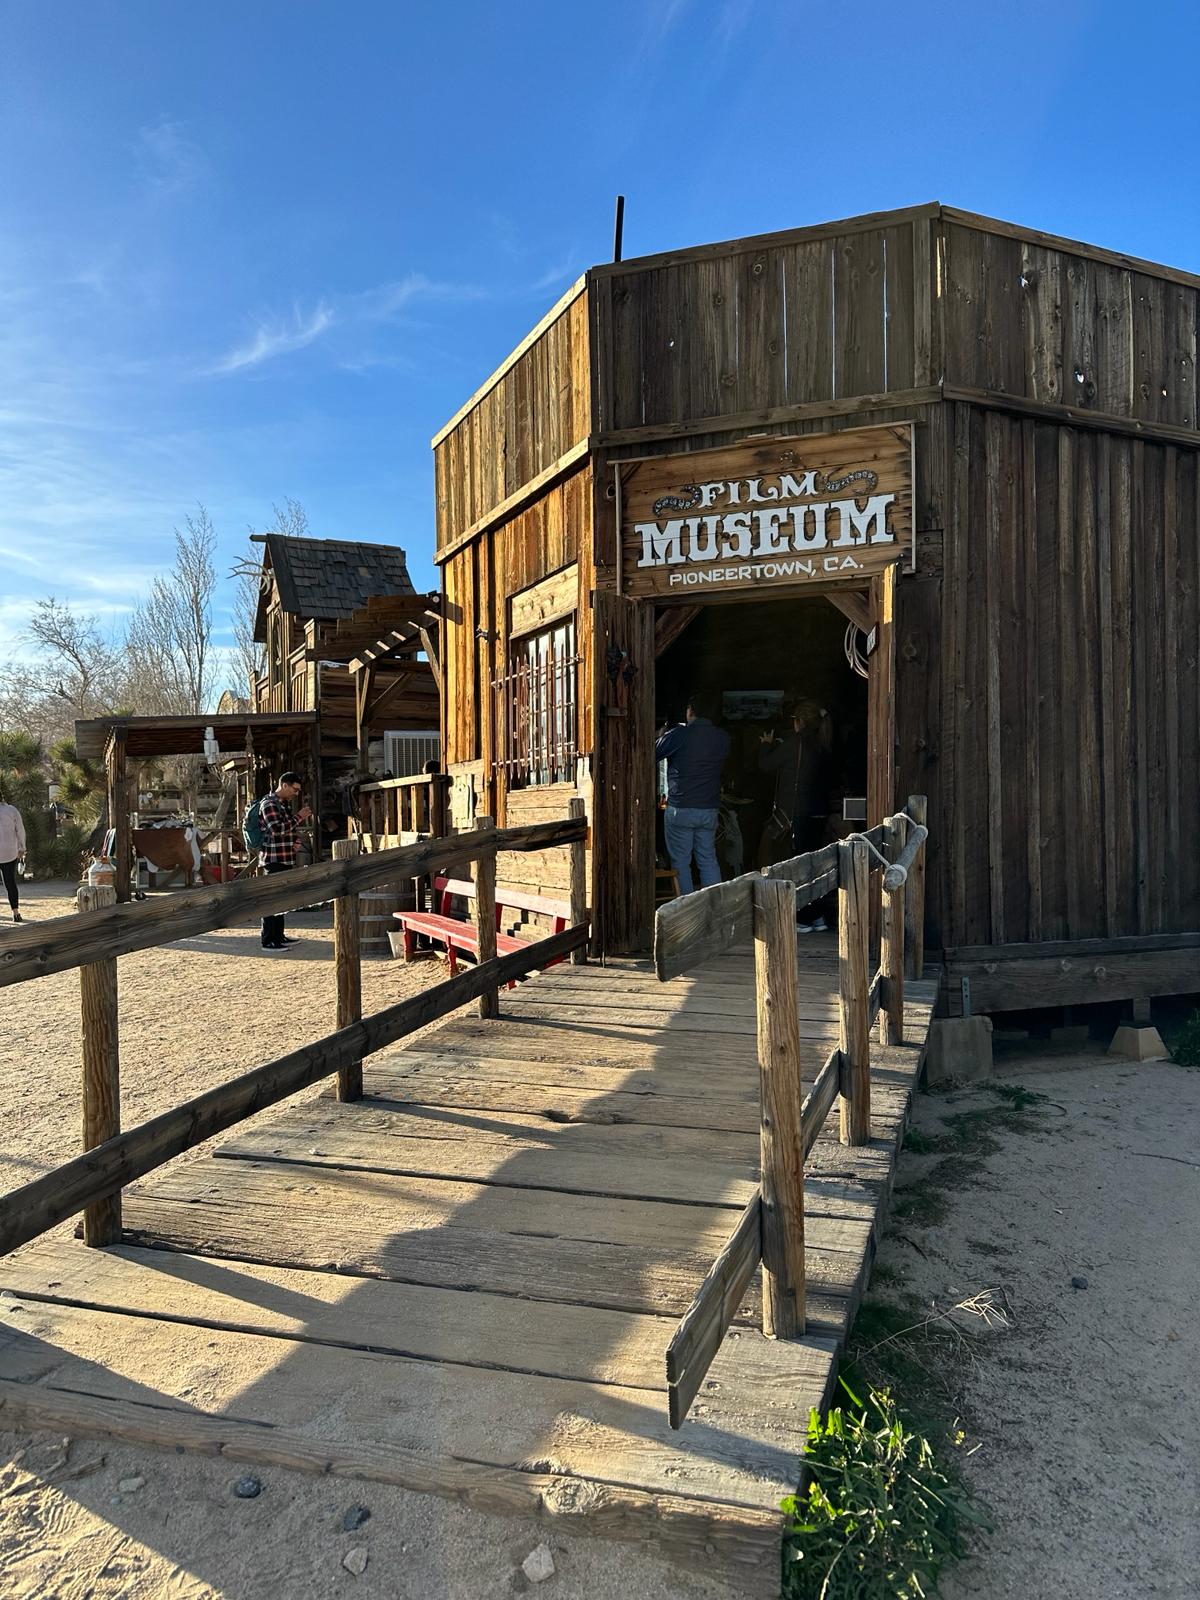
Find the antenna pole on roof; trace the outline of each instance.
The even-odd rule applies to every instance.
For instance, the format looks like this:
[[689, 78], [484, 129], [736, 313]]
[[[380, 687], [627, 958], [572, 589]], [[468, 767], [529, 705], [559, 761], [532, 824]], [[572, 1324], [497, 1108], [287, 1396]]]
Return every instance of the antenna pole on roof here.
[[622, 258], [624, 195], [617, 195], [615, 205], [613, 249], [613, 262], [620, 262]]

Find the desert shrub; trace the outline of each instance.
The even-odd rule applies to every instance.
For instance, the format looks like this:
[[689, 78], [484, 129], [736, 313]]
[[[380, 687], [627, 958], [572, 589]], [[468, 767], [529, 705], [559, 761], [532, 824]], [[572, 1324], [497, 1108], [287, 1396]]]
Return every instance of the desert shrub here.
[[905, 1426], [888, 1391], [871, 1389], [865, 1405], [843, 1384], [852, 1406], [831, 1408], [823, 1419], [815, 1409], [810, 1416], [805, 1463], [808, 1477], [805, 1489], [782, 1503], [786, 1515], [782, 1589], [785, 1600], [920, 1600], [935, 1593], [941, 1568], [966, 1554], [966, 1527], [984, 1521], [963, 1488], [939, 1462], [930, 1440]]
[[1171, 1050], [1172, 1058], [1176, 1063], [1191, 1067], [1200, 1066], [1200, 1010], [1194, 1011], [1190, 1018], [1182, 1025], [1172, 1041]]

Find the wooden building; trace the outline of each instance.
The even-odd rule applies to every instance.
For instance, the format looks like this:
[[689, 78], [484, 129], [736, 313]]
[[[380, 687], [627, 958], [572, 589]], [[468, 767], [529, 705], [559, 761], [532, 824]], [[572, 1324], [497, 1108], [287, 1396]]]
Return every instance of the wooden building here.
[[268, 534], [252, 536], [264, 546], [255, 639], [264, 649], [265, 670], [254, 686], [254, 711], [264, 713], [315, 711], [318, 715], [325, 788], [336, 787], [338, 779], [369, 772], [369, 743], [389, 731], [438, 728], [437, 652], [438, 598], [414, 592], [403, 549], [391, 545]]
[[454, 821], [487, 811], [502, 825], [557, 811], [577, 792], [590, 806], [595, 940], [611, 953], [646, 945], [654, 897], [655, 731], [672, 673], [704, 671], [705, 653], [777, 652], [784, 687], [827, 674], [844, 627], [869, 673], [860, 712], [845, 693], [844, 725], [861, 728], [861, 764], [872, 823], [916, 792], [930, 796], [929, 927], [956, 988], [966, 979], [978, 1010], [1200, 990], [1199, 490], [1196, 363], [1198, 276], [934, 204], [596, 267], [579, 280], [435, 438], [437, 549], [443, 588], [443, 731]]

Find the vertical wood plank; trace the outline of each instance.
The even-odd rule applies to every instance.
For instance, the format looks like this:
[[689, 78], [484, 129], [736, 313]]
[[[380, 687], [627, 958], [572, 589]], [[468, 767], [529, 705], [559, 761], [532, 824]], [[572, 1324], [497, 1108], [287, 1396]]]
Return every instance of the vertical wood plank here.
[[933, 359], [933, 313], [934, 291], [932, 251], [933, 237], [933, 218], [917, 217], [912, 221], [912, 268], [914, 317], [913, 322], [913, 363], [912, 382], [914, 387], [924, 387], [935, 383]]
[[[881, 950], [880, 968], [883, 986], [883, 1002], [880, 1013], [880, 1042], [886, 1046], [902, 1043], [904, 1030], [904, 982], [905, 884], [893, 890], [882, 887]], [[903, 817], [895, 816], [886, 826], [884, 854], [893, 862], [903, 853], [907, 835], [907, 825]]]
[[[1028, 940], [1035, 941], [1041, 939], [1042, 913], [1042, 847], [1040, 753], [1040, 651], [1028, 642], [1023, 650], [1025, 733], [1026, 872], [1028, 880]], [[1022, 533], [1024, 626], [1033, 626], [1038, 614], [1038, 524], [1035, 426], [1029, 418], [1021, 423], [1021, 519]]]
[[[119, 1019], [116, 959], [106, 959], [79, 967], [80, 980], [82, 1051], [82, 1130], [84, 1151], [92, 1150], [120, 1133]], [[83, 1209], [83, 1235], [86, 1246], [101, 1247], [120, 1242], [122, 1231], [121, 1195], [119, 1190]], [[112, 906], [119, 900], [113, 885], [84, 885], [77, 890], [76, 907], [80, 913]]]
[[951, 526], [944, 552], [945, 586], [944, 593], [946, 681], [947, 693], [943, 701], [944, 734], [948, 779], [941, 812], [942, 828], [946, 838], [947, 883], [943, 939], [946, 944], [969, 943], [966, 866], [968, 823], [967, 788], [971, 780], [968, 741], [969, 705], [967, 675], [967, 546], [973, 532], [969, 526], [970, 408], [955, 403], [951, 501]]
[[742, 254], [737, 259], [737, 383], [733, 407], [737, 412], [786, 404], [787, 386], [784, 323], [783, 261], [778, 249], [771, 248]]
[[110, 735], [106, 750], [106, 784], [110, 827], [114, 830], [115, 889], [118, 903], [128, 903], [131, 892], [131, 833], [130, 828], [126, 731], [117, 727]]
[[[1164, 719], [1165, 867], [1164, 927], [1169, 931], [1180, 931], [1180, 897], [1182, 849], [1180, 802], [1180, 760], [1179, 691], [1176, 685], [1179, 650], [1178, 615], [1179, 552], [1178, 451], [1172, 446], [1165, 446], [1160, 453], [1163, 465], [1162, 538], [1163, 605], [1160, 654], [1164, 657], [1164, 689], [1162, 706]], [[1200, 730], [1192, 729], [1191, 737], [1200, 736]]]
[[[362, 1016], [359, 894], [353, 893], [334, 898], [334, 947], [336, 984], [337, 1026], [339, 1030], [360, 1021]], [[363, 1063], [359, 1059], [338, 1070], [336, 1099], [347, 1102], [361, 1099], [363, 1090]], [[335, 860], [351, 859], [359, 855], [360, 845], [357, 837], [334, 840], [331, 853]]]
[[[905, 888], [904, 923], [905, 972], [907, 977], [917, 980], [922, 978], [924, 969], [926, 869], [929, 840], [918, 853], [911, 868]], [[928, 826], [928, 800], [922, 793], [908, 796], [905, 809], [914, 824]]]
[[869, 849], [864, 840], [839, 843], [839, 998], [841, 1069], [840, 1130], [842, 1143], [859, 1146], [870, 1140], [870, 981], [868, 969], [869, 929]]
[[[570, 888], [569, 893], [569, 925], [574, 928], [584, 923], [587, 918], [586, 839], [582, 839], [569, 845]], [[586, 821], [586, 806], [583, 798], [575, 797], [568, 802], [568, 814], [572, 819]], [[571, 953], [571, 964], [587, 964], [587, 947], [580, 947]]]
[[783, 262], [787, 339], [787, 392], [789, 405], [835, 397], [833, 360], [832, 244], [824, 239], [788, 248], [784, 253]]
[[1001, 527], [1001, 456], [1006, 420], [996, 412], [989, 412], [985, 419], [986, 525], [985, 588], [989, 601], [986, 614], [978, 620], [986, 630], [987, 794], [990, 928], [992, 944], [1005, 943], [1003, 789], [1001, 721], [1000, 644], [1000, 598], [1004, 580], [1000, 553]]
[[845, 236], [835, 241], [835, 297], [834, 342], [837, 397], [881, 392], [884, 387], [885, 341], [883, 235], [878, 229]]
[[1131, 633], [1134, 679], [1134, 734], [1133, 751], [1136, 773], [1134, 832], [1137, 878], [1136, 886], [1137, 932], [1153, 932], [1150, 912], [1149, 781], [1148, 720], [1149, 716], [1147, 611], [1144, 598], [1147, 585], [1144, 552], [1148, 543], [1146, 532], [1145, 462], [1146, 446], [1140, 439], [1133, 443], [1130, 482], [1131, 528]]
[[1099, 741], [1101, 745], [1101, 815], [1104, 820], [1104, 835], [1110, 847], [1101, 854], [1104, 873], [1104, 937], [1116, 939], [1121, 915], [1118, 882], [1122, 849], [1116, 842], [1122, 839], [1128, 849], [1128, 835], [1120, 833], [1120, 807], [1118, 803], [1117, 726], [1114, 657], [1115, 633], [1112, 612], [1112, 438], [1102, 433], [1096, 441], [1096, 580], [1098, 587], [1099, 658]]
[[[1075, 682], [1075, 665], [1078, 646], [1077, 571], [1078, 554], [1075, 541], [1075, 469], [1076, 437], [1073, 429], [1058, 429], [1058, 550], [1057, 554], [1058, 632], [1060, 683], [1064, 685]], [[1060, 835], [1065, 877], [1065, 938], [1081, 938], [1081, 885], [1079, 867], [1080, 778], [1078, 766], [1077, 722], [1063, 720], [1063, 820]]]
[[795, 906], [795, 887], [785, 881], [756, 878], [753, 885], [757, 1032], [761, 1082], [761, 1117], [760, 1140], [762, 1201], [763, 1333], [770, 1338], [800, 1338], [805, 1332], [805, 1279], [801, 1051], [798, 1006]]
[[[479, 841], [483, 847], [475, 863], [475, 886], [474, 915], [476, 935], [478, 943], [478, 961], [480, 965], [497, 959], [496, 852], [485, 837]], [[478, 1013], [481, 1018], [496, 1018], [499, 1014], [498, 990], [493, 989], [480, 994], [478, 1002]], [[475, 833], [486, 836], [495, 829], [494, 818], [477, 815], [475, 821]]]

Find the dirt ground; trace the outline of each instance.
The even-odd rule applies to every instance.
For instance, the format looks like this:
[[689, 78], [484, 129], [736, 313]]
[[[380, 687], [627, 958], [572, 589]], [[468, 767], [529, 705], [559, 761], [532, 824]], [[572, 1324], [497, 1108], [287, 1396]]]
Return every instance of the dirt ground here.
[[[1194, 1308], [1200, 1298], [1200, 1071], [1025, 1049], [1004, 1062], [995, 1085], [919, 1097], [873, 1286], [855, 1333], [860, 1351], [934, 1418], [962, 1418], [966, 1475], [990, 1511], [994, 1530], [942, 1584], [944, 1600], [1087, 1600], [1200, 1594], [1200, 1402]], [[313, 1600], [344, 1592], [386, 1600], [488, 1600], [530, 1589], [520, 1564], [539, 1542], [549, 1542], [557, 1570], [537, 1591], [566, 1600], [716, 1600], [730, 1591], [715, 1577], [680, 1572], [638, 1548], [583, 1539], [385, 1487], [265, 1470], [257, 1499], [234, 1496], [240, 1469], [228, 1463], [89, 1439], [0, 1433], [0, 1595], [53, 1600]], [[224, 930], [121, 960], [123, 1102], [128, 1125], [334, 1025], [330, 916], [321, 912], [288, 918], [303, 942], [287, 955], [263, 955], [254, 928]], [[0, 995], [0, 1188], [15, 1186], [78, 1150], [78, 979], [67, 973], [23, 985]], [[377, 960], [364, 965], [364, 1003], [373, 1008], [431, 980], [436, 969]], [[42, 888], [30, 896], [30, 919], [69, 911], [68, 898]], [[342, 1523], [356, 1503], [371, 1513], [355, 1532]], [[361, 1576], [342, 1566], [351, 1549], [367, 1552]]]
[[919, 1095], [893, 1198], [892, 1218], [854, 1336], [917, 1409], [962, 1419], [964, 1475], [988, 1508], [994, 1530], [941, 1584], [942, 1600], [1136, 1600], [1148, 1595], [1179, 1600], [1200, 1595], [1200, 1388], [1196, 1381], [1196, 1307], [1200, 1299], [1200, 1071], [1165, 1062], [1133, 1065], [1087, 1047], [1070, 1053], [1034, 1045], [998, 1058], [993, 1082], [956, 1093]]

